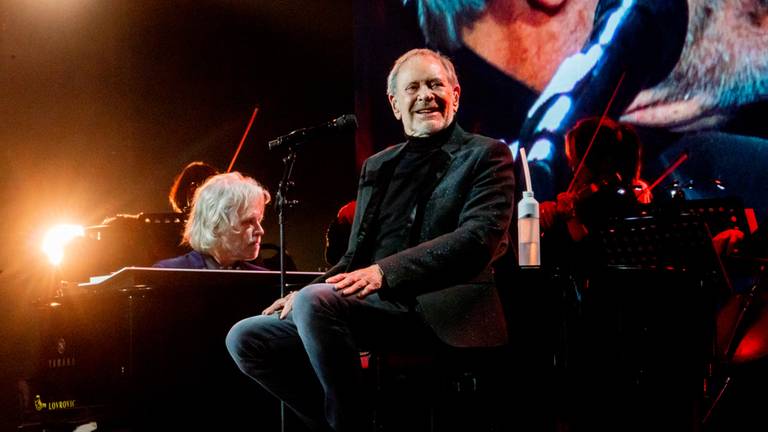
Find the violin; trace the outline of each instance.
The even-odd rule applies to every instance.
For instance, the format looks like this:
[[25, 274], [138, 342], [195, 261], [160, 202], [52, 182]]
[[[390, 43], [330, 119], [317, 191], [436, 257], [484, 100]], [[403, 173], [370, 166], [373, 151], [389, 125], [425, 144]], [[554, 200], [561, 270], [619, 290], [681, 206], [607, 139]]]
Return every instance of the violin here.
[[597, 221], [606, 214], [611, 214], [627, 206], [639, 203], [648, 204], [651, 198], [647, 185], [640, 177], [642, 149], [640, 139], [632, 127], [605, 117], [591, 117], [580, 120], [567, 132], [565, 142], [565, 153], [568, 165], [572, 172], [572, 178], [567, 190], [558, 194], [556, 202], [545, 202], [541, 204], [542, 222], [542, 229], [546, 230], [557, 221], [565, 221], [572, 239], [578, 241], [588, 233], [587, 226]]

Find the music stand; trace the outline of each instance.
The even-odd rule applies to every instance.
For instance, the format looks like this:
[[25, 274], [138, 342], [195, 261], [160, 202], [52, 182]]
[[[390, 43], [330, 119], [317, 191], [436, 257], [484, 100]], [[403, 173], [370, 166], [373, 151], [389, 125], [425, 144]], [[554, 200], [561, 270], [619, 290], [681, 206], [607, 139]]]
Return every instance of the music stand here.
[[747, 218], [745, 208], [743, 201], [740, 197], [733, 196], [729, 197], [688, 200], [671, 203], [662, 203], [659, 208], [663, 211], [670, 212], [679, 211], [698, 215], [707, 225], [711, 233], [715, 234], [730, 229], [736, 229], [749, 236], [751, 231]]
[[598, 229], [596, 235], [598, 253], [603, 264], [610, 267], [629, 267], [650, 268], [687, 271], [696, 270], [705, 272], [714, 271], [723, 275], [721, 263], [712, 245], [711, 232], [707, 224], [699, 215], [681, 209], [680, 212], [662, 211], [655, 214], [649, 213], [612, 220]]
[[[639, 383], [634, 389], [649, 389], [655, 393], [664, 387], [652, 387], [664, 381], [677, 379], [678, 371], [685, 377], [671, 387], [681, 395], [690, 395], [698, 399], [707, 396], [700, 384], [692, 385], [695, 379], [704, 380], [709, 389], [715, 378], [712, 366], [715, 359], [714, 347], [716, 342], [716, 294], [728, 281], [723, 265], [713, 245], [710, 224], [697, 209], [696, 202], [681, 206], [649, 206], [634, 214], [608, 218], [590, 233], [597, 268], [607, 269], [605, 278], [608, 282], [600, 292], [593, 292], [592, 319], [601, 324], [613, 323], [629, 337], [637, 337], [626, 345], [616, 342], [617, 350], [625, 349], [630, 352], [645, 343], [660, 349], [647, 357], [635, 357], [637, 370], [645, 371], [643, 388]], [[629, 270], [623, 278], [616, 279], [611, 269]], [[622, 308], [620, 313], [605, 312], [613, 303]], [[676, 353], [674, 360], [665, 359], [666, 352]], [[728, 210], [712, 214], [730, 215]], [[727, 222], [731, 217], [718, 217]], [[642, 285], [650, 280], [652, 285]], [[597, 295], [603, 295], [596, 301]]]

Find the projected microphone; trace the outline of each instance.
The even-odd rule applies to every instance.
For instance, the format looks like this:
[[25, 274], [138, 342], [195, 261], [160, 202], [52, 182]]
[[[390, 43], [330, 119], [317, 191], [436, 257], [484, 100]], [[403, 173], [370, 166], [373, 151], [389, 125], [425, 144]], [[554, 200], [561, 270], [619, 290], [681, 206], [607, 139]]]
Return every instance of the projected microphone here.
[[339, 117], [326, 123], [316, 126], [298, 129], [293, 131], [286, 135], [281, 136], [269, 142], [269, 149], [272, 150], [282, 147], [290, 147], [297, 146], [311, 140], [331, 135], [338, 132], [349, 130], [353, 130], [357, 128], [357, 120], [355, 114], [347, 114]]

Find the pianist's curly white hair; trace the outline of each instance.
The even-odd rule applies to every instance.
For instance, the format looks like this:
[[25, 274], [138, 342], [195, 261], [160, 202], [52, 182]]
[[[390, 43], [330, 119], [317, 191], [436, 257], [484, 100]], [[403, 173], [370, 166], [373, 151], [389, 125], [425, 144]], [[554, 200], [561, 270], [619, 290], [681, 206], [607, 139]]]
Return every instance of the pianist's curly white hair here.
[[195, 192], [191, 212], [185, 227], [183, 242], [190, 245], [194, 250], [205, 253], [209, 253], [218, 248], [225, 248], [229, 246], [222, 243], [221, 232], [238, 230], [238, 223], [240, 219], [254, 202], [263, 207], [271, 200], [269, 192], [251, 177], [244, 176], [236, 171], [211, 177]]

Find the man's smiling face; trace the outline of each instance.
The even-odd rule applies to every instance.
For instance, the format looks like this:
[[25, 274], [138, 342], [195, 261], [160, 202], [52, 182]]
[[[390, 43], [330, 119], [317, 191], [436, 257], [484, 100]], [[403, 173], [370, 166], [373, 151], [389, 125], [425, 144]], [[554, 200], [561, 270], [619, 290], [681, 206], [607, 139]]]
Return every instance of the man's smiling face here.
[[396, 86], [394, 94], [389, 96], [389, 100], [396, 118], [402, 121], [404, 129], [406, 135], [414, 137], [425, 137], [430, 136], [446, 128], [453, 120], [459, 104], [460, 88], [457, 83], [451, 83], [447, 72], [441, 62], [436, 58], [426, 55], [416, 55], [403, 63], [397, 73], [395, 82]]

